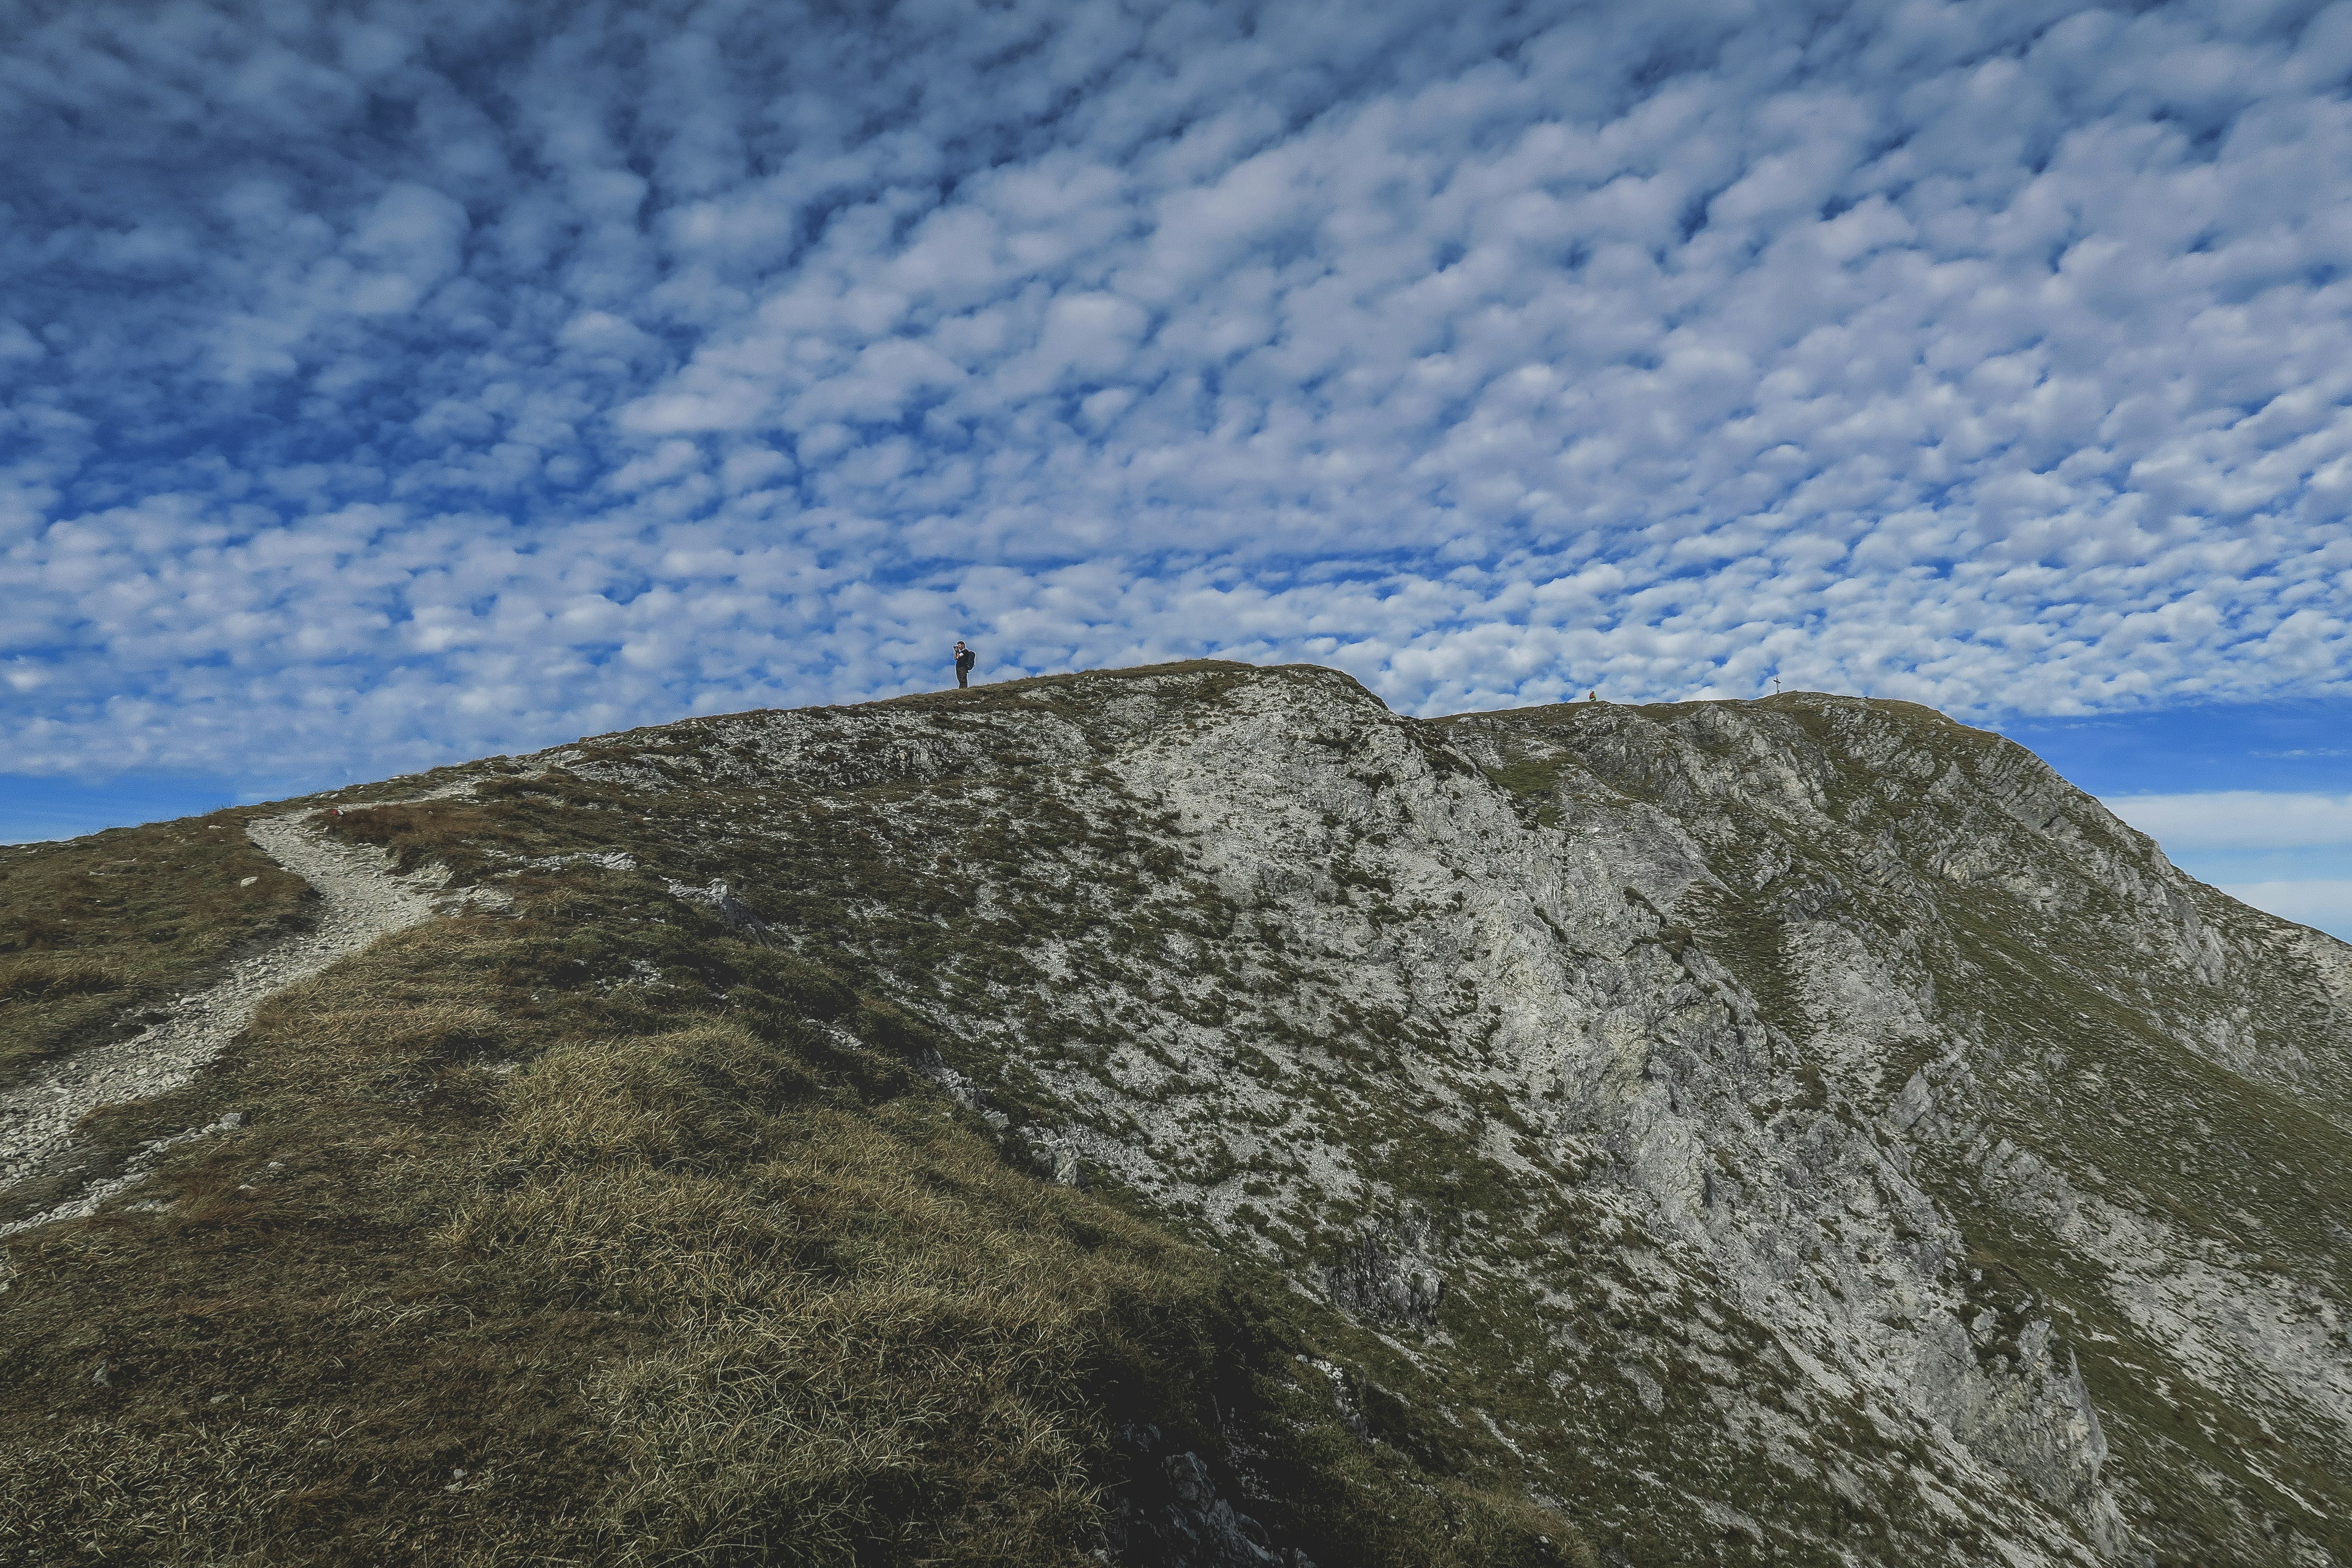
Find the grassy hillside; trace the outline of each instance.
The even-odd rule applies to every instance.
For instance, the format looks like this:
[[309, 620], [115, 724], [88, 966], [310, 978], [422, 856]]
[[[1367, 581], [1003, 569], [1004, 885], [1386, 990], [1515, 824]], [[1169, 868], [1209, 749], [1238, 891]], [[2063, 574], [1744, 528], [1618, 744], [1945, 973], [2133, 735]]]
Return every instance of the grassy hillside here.
[[[1278, 1546], [1325, 1563], [1553, 1563], [1582, 1560], [1570, 1527], [1462, 1465], [1426, 1466], [1408, 1412], [1375, 1412], [1394, 1442], [1369, 1442], [1345, 1391], [1351, 1326], [1265, 1277], [1177, 1239], [1114, 1199], [1054, 1184], [1026, 1151], [909, 1068], [943, 1045], [875, 993], [854, 952], [804, 959], [670, 894], [654, 868], [700, 877], [714, 821], [751, 805], [735, 794], [683, 790], [651, 798], [558, 771], [524, 780], [488, 766], [477, 799], [352, 809], [334, 829], [499, 880], [512, 910], [441, 921], [394, 938], [269, 1003], [234, 1052], [180, 1094], [102, 1113], [89, 1135], [123, 1149], [241, 1111], [243, 1128], [173, 1152], [158, 1175], [98, 1215], [9, 1237], [0, 1339], [0, 1554], [23, 1563], [1079, 1563], [1108, 1543], [1151, 1562], [1187, 1452]], [[110, 935], [119, 946], [157, 909], [195, 908], [221, 876], [210, 856], [152, 880]], [[160, 972], [197, 975], [224, 934], [191, 920], [141, 952]], [[112, 837], [42, 851], [43, 889], [120, 859]], [[227, 815], [174, 827], [173, 846], [243, 841]], [[641, 856], [647, 870], [547, 862], [583, 850]], [[665, 749], [693, 758], [691, 727]], [[799, 790], [813, 808], [848, 797]]]

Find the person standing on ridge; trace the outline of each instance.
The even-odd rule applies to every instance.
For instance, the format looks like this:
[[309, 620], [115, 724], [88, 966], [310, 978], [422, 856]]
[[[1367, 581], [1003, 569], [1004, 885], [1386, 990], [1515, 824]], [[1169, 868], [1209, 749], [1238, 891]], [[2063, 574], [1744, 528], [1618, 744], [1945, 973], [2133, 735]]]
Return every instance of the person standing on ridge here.
[[968, 688], [970, 673], [976, 661], [976, 654], [959, 639], [954, 646], [954, 667], [959, 688]]

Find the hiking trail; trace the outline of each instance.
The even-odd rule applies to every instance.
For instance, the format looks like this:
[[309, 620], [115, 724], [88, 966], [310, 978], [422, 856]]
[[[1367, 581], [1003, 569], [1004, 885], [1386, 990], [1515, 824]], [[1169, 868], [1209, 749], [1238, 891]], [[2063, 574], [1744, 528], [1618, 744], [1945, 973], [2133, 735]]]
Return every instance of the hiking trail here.
[[[247, 837], [280, 866], [310, 883], [322, 900], [315, 927], [235, 961], [222, 980], [169, 1002], [167, 1019], [129, 1038], [91, 1047], [50, 1064], [0, 1097], [0, 1190], [57, 1168], [68, 1151], [74, 1129], [83, 1116], [99, 1106], [152, 1098], [182, 1087], [242, 1033], [264, 1000], [388, 935], [423, 923], [436, 913], [436, 900], [423, 877], [395, 876], [379, 849], [340, 844], [299, 824], [316, 807], [249, 822]], [[226, 1120], [144, 1146], [122, 1173], [90, 1184], [47, 1212], [0, 1226], [0, 1236], [92, 1213], [103, 1201], [144, 1178], [163, 1149], [209, 1131], [229, 1131], [239, 1122]]]

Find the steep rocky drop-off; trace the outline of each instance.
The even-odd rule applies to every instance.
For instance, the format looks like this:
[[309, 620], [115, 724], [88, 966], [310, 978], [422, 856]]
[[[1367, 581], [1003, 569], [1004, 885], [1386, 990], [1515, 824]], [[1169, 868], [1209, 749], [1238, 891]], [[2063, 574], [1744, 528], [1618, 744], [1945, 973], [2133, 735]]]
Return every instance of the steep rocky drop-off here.
[[707, 718], [343, 794], [314, 830], [386, 848], [478, 897], [265, 1005], [246, 1041], [185, 1090], [84, 1122], [92, 1148], [245, 1123], [179, 1144], [97, 1215], [13, 1237], [0, 1323], [18, 1405], [0, 1469], [0, 1542], [34, 1562], [94, 1562], [173, 1539], [175, 1562], [440, 1560], [1246, 1563], [2351, 1563], [2352, 949], [2208, 889], [2020, 748], [1908, 704], [1813, 695], [1644, 708], [1594, 704], [1412, 721], [1333, 671], [1198, 664], [1040, 680], [846, 708]]

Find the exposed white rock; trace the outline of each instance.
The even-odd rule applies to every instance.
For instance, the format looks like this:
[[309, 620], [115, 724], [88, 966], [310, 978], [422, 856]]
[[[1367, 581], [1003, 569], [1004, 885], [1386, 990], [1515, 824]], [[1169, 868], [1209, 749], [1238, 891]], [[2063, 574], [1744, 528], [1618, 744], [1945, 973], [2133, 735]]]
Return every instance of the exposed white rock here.
[[[1672, 1510], [1822, 1561], [1882, 1562], [1895, 1540], [1953, 1562], [2087, 1563], [2200, 1550], [2240, 1562], [2323, 1563], [2329, 1509], [2238, 1435], [2271, 1433], [2309, 1474], [2352, 1475], [2352, 1362], [2343, 1332], [2347, 1233], [2294, 1230], [2299, 1153], [2264, 1154], [2284, 1207], [2239, 1189], [2221, 1150], [2254, 1139], [2273, 1109], [2327, 1139], [2352, 1128], [2352, 949], [2243, 908], [2181, 875], [2147, 842], [2019, 749], [1904, 705], [1813, 696], [1640, 710], [1597, 705], [1416, 724], [1333, 672], [1174, 673], [1004, 693], [951, 711], [877, 706], [711, 720], [691, 764], [583, 754], [579, 771], [656, 789], [690, 764], [698, 780], [839, 793], [961, 782], [951, 816], [930, 798], [863, 805], [911, 845], [953, 847], [962, 824], [1014, 824], [1046, 807], [1155, 845], [1156, 883], [1092, 896], [1117, 868], [1081, 846], [945, 859], [970, 886], [970, 923], [1018, 924], [1031, 881], [1095, 914], [1019, 940], [1035, 985], [910, 991], [900, 1000], [972, 1051], [932, 1074], [996, 1124], [988, 1058], [1020, 1067], [1059, 1113], [1020, 1131], [1046, 1167], [1101, 1172], [1222, 1245], [1257, 1254], [1428, 1366], [1481, 1364], [1466, 1334], [1503, 1332], [1555, 1393], [1551, 1410], [1464, 1392], [1461, 1412], [1528, 1454], [1568, 1429], [1629, 1527]], [[681, 895], [794, 941], [762, 896], [679, 886]], [[1043, 1047], [1018, 1011], [1117, 1043], [1076, 1053]], [[2231, 1102], [2185, 1109], [2176, 1087], [2194, 1079]]]

